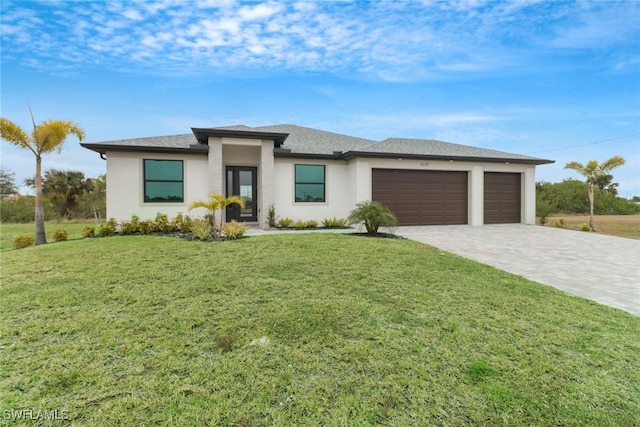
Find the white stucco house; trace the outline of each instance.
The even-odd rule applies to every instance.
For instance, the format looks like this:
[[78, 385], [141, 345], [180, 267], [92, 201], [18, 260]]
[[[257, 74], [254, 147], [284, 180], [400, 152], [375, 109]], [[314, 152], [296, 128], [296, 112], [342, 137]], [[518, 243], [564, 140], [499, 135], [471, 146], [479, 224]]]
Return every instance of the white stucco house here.
[[554, 161], [516, 154], [432, 140], [392, 138], [376, 141], [293, 125], [250, 127], [240, 125], [231, 127], [193, 128], [190, 134], [80, 144], [106, 158], [107, 194], [107, 216], [120, 220], [130, 219], [134, 213], [142, 219], [152, 219], [159, 211], [172, 217], [181, 212], [186, 214], [188, 205], [195, 200], [206, 200], [210, 193], [242, 196], [246, 201], [246, 208], [233, 207], [225, 213], [226, 220], [234, 219], [266, 226], [267, 207], [274, 205], [277, 216], [319, 221], [331, 217], [346, 218], [358, 201], [375, 200], [388, 206], [397, 216], [401, 225], [435, 225], [442, 224], [535, 223], [535, 166]]

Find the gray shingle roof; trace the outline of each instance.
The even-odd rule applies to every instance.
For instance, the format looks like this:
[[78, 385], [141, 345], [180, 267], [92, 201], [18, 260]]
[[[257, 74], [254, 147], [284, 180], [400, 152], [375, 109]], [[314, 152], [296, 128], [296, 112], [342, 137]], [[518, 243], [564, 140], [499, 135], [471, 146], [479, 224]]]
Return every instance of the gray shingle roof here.
[[321, 154], [332, 155], [334, 151], [338, 151], [345, 152], [355, 150], [361, 147], [374, 143], [376, 141], [335, 133], [300, 126], [287, 124], [279, 125], [259, 127], [255, 130], [288, 133], [289, 135], [282, 146], [283, 148], [290, 149], [292, 153], [307, 154]]
[[494, 150], [434, 140], [429, 140], [398, 138], [390, 138], [359, 149], [360, 152], [411, 155], [420, 156], [449, 157], [474, 158], [480, 158], [485, 159], [489, 158], [509, 160], [522, 160], [527, 161], [542, 160], [532, 157]]
[[[281, 148], [291, 151], [280, 151], [279, 155], [290, 155], [335, 156], [337, 151], [343, 153], [344, 158], [363, 156], [390, 157], [404, 156], [411, 157], [459, 159], [491, 161], [506, 161], [536, 164], [552, 163], [553, 161], [511, 153], [433, 140], [394, 138], [386, 139], [380, 142], [311, 128], [288, 124], [271, 126], [251, 127], [243, 125], [209, 128], [214, 133], [229, 131], [234, 135], [250, 136], [251, 132], [266, 134], [288, 134]], [[178, 135], [131, 139], [93, 143], [81, 143], [83, 147], [102, 153], [111, 149], [133, 151], [182, 151], [206, 153], [208, 148], [205, 144], [200, 144], [193, 133]], [[208, 132], [207, 128], [198, 128], [193, 131], [201, 131]]]

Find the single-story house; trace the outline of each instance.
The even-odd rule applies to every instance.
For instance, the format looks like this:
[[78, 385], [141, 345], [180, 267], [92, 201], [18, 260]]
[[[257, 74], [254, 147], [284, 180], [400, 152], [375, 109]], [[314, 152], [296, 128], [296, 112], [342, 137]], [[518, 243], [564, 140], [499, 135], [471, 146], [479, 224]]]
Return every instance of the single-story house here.
[[254, 127], [240, 126], [204, 128], [193, 128], [190, 134], [80, 144], [106, 158], [107, 194], [107, 216], [123, 221], [136, 214], [142, 219], [151, 219], [160, 211], [171, 217], [181, 212], [186, 214], [188, 205], [195, 200], [206, 200], [210, 193], [241, 196], [246, 202], [246, 208], [232, 207], [225, 214], [226, 221], [234, 219], [266, 226], [269, 206], [273, 204], [277, 217], [321, 221], [326, 218], [346, 218], [358, 201], [375, 200], [387, 205], [398, 218], [401, 225], [433, 225], [446, 224], [535, 223], [535, 166], [554, 162], [550, 160], [433, 140], [394, 138], [376, 141], [293, 125], [284, 125]]

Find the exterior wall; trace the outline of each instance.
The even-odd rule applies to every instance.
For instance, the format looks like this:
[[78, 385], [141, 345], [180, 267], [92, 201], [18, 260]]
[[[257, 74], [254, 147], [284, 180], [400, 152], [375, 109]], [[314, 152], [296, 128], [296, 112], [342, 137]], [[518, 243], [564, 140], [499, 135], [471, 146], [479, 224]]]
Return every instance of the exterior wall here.
[[372, 195], [371, 186], [371, 169], [377, 168], [425, 170], [462, 171], [468, 171], [469, 186], [468, 191], [469, 202], [468, 221], [469, 225], [483, 225], [484, 221], [484, 172], [510, 172], [522, 174], [522, 199], [521, 203], [522, 215], [521, 222], [527, 224], [535, 224], [535, 165], [500, 163], [480, 163], [464, 161], [443, 161], [404, 159], [391, 159], [359, 158], [353, 160], [350, 165], [351, 175], [351, 181], [356, 186], [356, 198], [352, 205], [361, 201], [370, 200]]
[[[207, 157], [202, 155], [189, 155], [154, 153], [107, 152], [107, 210], [106, 217], [118, 220], [129, 220], [134, 213], [142, 219], [154, 219], [159, 212], [166, 214], [171, 218], [180, 212], [187, 215], [187, 206], [193, 201], [206, 199], [208, 192], [207, 183], [209, 179]], [[184, 160], [184, 203], [144, 203], [144, 192], [143, 159], [170, 160]], [[190, 216], [198, 216], [198, 212], [194, 211]]]
[[258, 186], [259, 206], [258, 217], [259, 225], [265, 228], [268, 223], [267, 218], [269, 206], [273, 204], [275, 207], [275, 180], [274, 176], [275, 172], [275, 163], [273, 154], [274, 142], [269, 140], [263, 140], [261, 145], [260, 160], [260, 166], [258, 170]]
[[[277, 217], [281, 218], [288, 217], [294, 220], [315, 220], [320, 223], [324, 219], [333, 217], [346, 218], [355, 205], [354, 199], [355, 195], [355, 183], [352, 179], [353, 174], [350, 167], [346, 161], [279, 158], [275, 158], [274, 173], [274, 204]], [[325, 202], [295, 202], [295, 183], [294, 164], [325, 165]]]
[[[119, 220], [129, 219], [135, 213], [142, 219], [153, 219], [159, 211], [172, 217], [181, 212], [186, 214], [189, 203], [196, 200], [206, 200], [210, 192], [225, 194], [226, 182], [225, 166], [252, 166], [258, 168], [258, 224], [266, 227], [266, 217], [269, 205], [274, 204], [277, 216], [305, 220], [315, 219], [319, 222], [326, 218], [334, 217], [345, 218], [358, 202], [372, 199], [371, 172], [372, 168], [468, 171], [469, 186], [468, 221], [470, 225], [483, 225], [484, 172], [513, 172], [522, 174], [521, 208], [522, 214], [521, 222], [535, 225], [535, 166], [518, 164], [461, 162], [399, 159], [356, 158], [349, 161], [317, 159], [273, 158], [273, 141], [210, 137], [209, 142], [209, 155], [118, 152], [107, 152], [107, 217]], [[143, 159], [184, 160], [184, 203], [143, 203]], [[325, 202], [295, 202], [294, 164], [325, 165]], [[193, 211], [190, 216], [203, 216], [204, 212]]]

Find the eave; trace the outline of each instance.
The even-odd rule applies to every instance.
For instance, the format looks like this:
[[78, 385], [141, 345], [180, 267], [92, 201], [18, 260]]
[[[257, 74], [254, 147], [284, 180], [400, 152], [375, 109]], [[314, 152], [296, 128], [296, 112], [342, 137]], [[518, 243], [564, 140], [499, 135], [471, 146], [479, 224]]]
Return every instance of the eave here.
[[190, 154], [208, 154], [209, 149], [208, 145], [193, 144], [189, 148], [171, 147], [145, 146], [131, 146], [107, 144], [81, 143], [79, 144], [83, 147], [89, 149], [103, 155], [108, 151], [133, 152], [171, 153]]
[[273, 140], [275, 144], [275, 147], [280, 147], [289, 135], [288, 133], [270, 132], [235, 130], [212, 128], [192, 128], [192, 131], [200, 144], [208, 144], [208, 137], [230, 137], [246, 139], [254, 139]]

